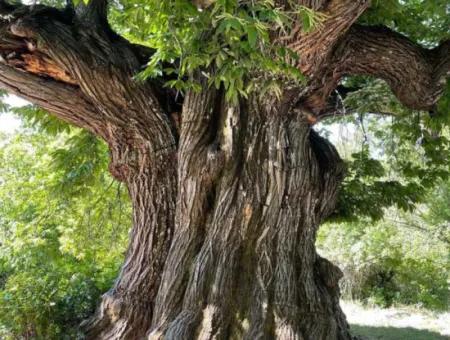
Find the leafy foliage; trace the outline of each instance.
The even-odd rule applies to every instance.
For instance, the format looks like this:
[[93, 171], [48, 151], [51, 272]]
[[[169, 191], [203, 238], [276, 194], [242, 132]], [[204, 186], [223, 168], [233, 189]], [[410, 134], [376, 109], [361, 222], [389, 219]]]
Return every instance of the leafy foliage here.
[[[270, 90], [276, 93], [278, 88], [276, 81], [281, 77], [288, 81], [302, 81], [303, 77], [297, 68], [291, 66], [288, 60], [298, 59], [297, 54], [287, 48], [272, 44], [269, 39], [271, 32], [280, 30], [286, 32], [290, 30], [295, 18], [301, 18], [304, 30], [310, 31], [316, 28], [324, 18], [323, 14], [317, 13], [303, 6], [294, 6], [290, 12], [282, 11], [270, 0], [244, 2], [229, 0], [218, 0], [205, 10], [199, 9], [192, 2], [179, 0], [162, 1], [150, 0], [144, 4], [134, 0], [123, 2], [123, 7], [112, 11], [112, 16], [117, 29], [133, 41], [155, 48], [155, 52], [145, 69], [138, 77], [139, 79], [176, 74], [165, 84], [180, 91], [184, 91], [190, 88], [197, 89], [199, 85], [193, 82], [191, 76], [195, 71], [200, 70], [208, 77], [210, 84], [218, 87], [225, 86], [227, 100], [236, 101], [239, 96], [247, 97], [258, 83], [248, 81], [251, 74], [262, 78], [262, 88], [257, 89], [263, 94]], [[171, 67], [164, 67], [170, 63]]]
[[348, 170], [335, 219], [319, 229], [318, 246], [324, 255], [340, 266], [345, 271], [342, 286], [344, 297], [356, 299], [386, 307], [395, 304], [414, 304], [422, 307], [444, 310], [448, 308], [448, 270], [449, 266], [448, 249], [450, 243], [448, 206], [449, 202], [449, 131], [445, 124], [430, 118], [426, 112], [410, 112], [401, 107], [381, 82], [365, 79], [354, 79], [359, 82], [368, 82], [366, 87], [351, 94], [345, 101], [346, 109], [367, 112], [391, 112], [395, 115], [385, 115], [357, 114], [347, 119], [346, 126], [353, 127], [349, 136], [338, 144], [347, 162]]
[[450, 116], [444, 104], [450, 96], [450, 92], [444, 96], [439, 105], [444, 108], [432, 117], [429, 112], [411, 111], [400, 104], [383, 81], [357, 77], [344, 80], [347, 87], [359, 89], [347, 95], [342, 104], [345, 110], [356, 113], [344, 119], [338, 118], [324, 124], [325, 130], [331, 125], [335, 127], [339, 124], [351, 125], [355, 131], [348, 142], [351, 150], [349, 155], [343, 154], [347, 165], [347, 175], [344, 181], [337, 209], [332, 218], [339, 221], [347, 220], [354, 221], [362, 217], [367, 216], [375, 220], [382, 218], [385, 208], [395, 206], [405, 211], [412, 211], [416, 205], [426, 199], [426, 192], [442, 180], [448, 179], [450, 175], [450, 164], [447, 157], [450, 152], [450, 131], [447, 122]]
[[32, 105], [28, 105], [24, 106], [12, 107], [11, 106], [10, 111], [20, 116], [23, 121], [25, 125], [31, 128], [35, 128], [47, 134], [51, 135], [56, 136], [61, 133], [70, 131], [70, 126], [62, 121], [58, 119], [53, 116], [48, 114], [48, 112], [36, 106]]
[[110, 287], [117, 273], [126, 242], [130, 212], [126, 192], [108, 176], [106, 170], [107, 154], [105, 146], [89, 134], [76, 130], [55, 137], [37, 130], [26, 130], [14, 136], [1, 136], [0, 171], [0, 337], [6, 339], [12, 338], [72, 339], [76, 337], [78, 324], [93, 311], [100, 295]]
[[360, 20], [362, 23], [376, 25], [382, 24], [392, 28], [397, 31], [405, 34], [415, 41], [423, 43], [427, 45], [432, 46], [441, 41], [450, 37], [450, 19], [448, 13], [448, 0], [410, 0], [406, 1], [398, 0], [375, 0], [370, 8]]

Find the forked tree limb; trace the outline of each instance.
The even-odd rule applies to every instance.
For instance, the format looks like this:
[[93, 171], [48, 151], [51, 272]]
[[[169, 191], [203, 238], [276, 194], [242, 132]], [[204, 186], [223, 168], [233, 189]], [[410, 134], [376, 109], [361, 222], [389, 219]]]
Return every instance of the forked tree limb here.
[[315, 29], [311, 32], [304, 32], [301, 28], [301, 23], [298, 23], [298, 28], [293, 30], [291, 36], [287, 37], [281, 37], [280, 39], [286, 46], [299, 54], [300, 58], [297, 64], [302, 73], [311, 78], [315, 78], [320, 74], [324, 64], [332, 51], [337, 41], [370, 5], [370, 0], [333, 0], [329, 1], [305, 1], [309, 6], [320, 6], [320, 12], [325, 16], [325, 20]]

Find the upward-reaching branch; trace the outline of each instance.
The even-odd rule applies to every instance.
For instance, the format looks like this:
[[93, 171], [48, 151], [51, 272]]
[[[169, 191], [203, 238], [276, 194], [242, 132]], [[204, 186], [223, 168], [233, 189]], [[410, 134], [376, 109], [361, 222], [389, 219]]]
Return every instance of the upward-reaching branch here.
[[349, 28], [360, 15], [370, 6], [370, 0], [335, 0], [329, 1], [313, 0], [309, 0], [303, 2], [314, 9], [319, 8], [326, 18], [315, 30], [309, 33], [303, 31], [299, 22], [290, 37], [281, 38], [289, 48], [299, 53], [300, 57], [298, 65], [303, 74], [311, 78], [315, 77], [319, 73], [337, 41]]
[[83, 16], [84, 20], [88, 21], [94, 24], [97, 24], [103, 27], [108, 27], [107, 18], [108, 4], [108, 0], [90, 0], [84, 10]]

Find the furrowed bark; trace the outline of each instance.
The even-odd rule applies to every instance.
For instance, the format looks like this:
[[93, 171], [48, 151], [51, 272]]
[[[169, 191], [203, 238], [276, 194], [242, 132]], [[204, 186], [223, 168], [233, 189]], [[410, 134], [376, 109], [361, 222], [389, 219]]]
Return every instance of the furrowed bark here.
[[183, 109], [178, 156], [178, 186], [179, 190], [177, 202], [176, 225], [175, 233], [170, 252], [170, 256], [167, 260], [162, 280], [162, 287], [155, 303], [156, 308], [154, 317], [155, 321], [161, 318], [168, 320], [174, 317], [179, 307], [181, 291], [185, 290], [185, 282], [189, 274], [190, 260], [194, 256], [204, 237], [206, 223], [214, 194], [214, 184], [223, 163], [223, 153], [218, 148], [218, 138], [215, 134], [219, 113], [214, 111], [222, 109], [216, 104], [222, 100], [216, 90], [210, 89], [199, 95], [191, 93], [186, 97]]
[[88, 130], [97, 135], [106, 137], [105, 123], [101, 114], [88, 97], [83, 94], [76, 82], [72, 77], [59, 67], [47, 56], [38, 50], [35, 43], [17, 36], [11, 32], [14, 17], [12, 13], [16, 13], [20, 8], [2, 3], [3, 7], [9, 9], [8, 15], [12, 18], [0, 20], [0, 86], [9, 92], [21, 97], [47, 110], [57, 117], [69, 123]]
[[[343, 166], [335, 149], [311, 130], [303, 112], [283, 112], [275, 102], [262, 103], [255, 99], [236, 107], [229, 107], [218, 98], [211, 106], [213, 96], [206, 89], [204, 93], [187, 95], [186, 102], [195, 113], [207, 118], [203, 111], [205, 107], [215, 108], [220, 123], [218, 136], [208, 136], [208, 120], [194, 120], [196, 128], [192, 130], [189, 122], [184, 122], [182, 131], [191, 137], [184, 146], [187, 161], [183, 167], [182, 175], [198, 170], [198, 166], [193, 160], [201, 149], [206, 156], [214, 151], [218, 157], [209, 157], [212, 161], [220, 159], [220, 172], [204, 170], [204, 176], [181, 176], [179, 186], [185, 190], [179, 192], [176, 229], [157, 299], [150, 339], [253, 339], [257, 338], [302, 339], [349, 339], [348, 326], [338, 304], [338, 288], [339, 270], [316, 254], [314, 246], [316, 230], [321, 220], [333, 210], [338, 186], [343, 173]], [[204, 199], [209, 195], [210, 204], [205, 206]], [[209, 179], [214, 188], [204, 182]]]
[[161, 152], [157, 159], [149, 157], [149, 153], [144, 150], [136, 152], [132, 149], [125, 148], [123, 143], [111, 146], [112, 154], [111, 172], [117, 179], [125, 181], [128, 188], [133, 208], [133, 228], [130, 235], [130, 244], [119, 276], [113, 288], [103, 296], [103, 300], [95, 316], [83, 325], [87, 339], [139, 339], [143, 337], [150, 326], [153, 310], [154, 300], [160, 281], [161, 272], [169, 247], [172, 235], [175, 209], [176, 181], [176, 170], [173, 166], [174, 156], [173, 150], [165, 150]]
[[104, 123], [98, 120], [99, 113], [90, 101], [73, 85], [61, 83], [51, 79], [47, 79], [31, 74], [20, 71], [5, 65], [0, 64], [0, 86], [9, 92], [25, 99], [32, 103], [41, 107], [61, 119], [69, 123], [88, 130], [97, 135], [101, 136], [105, 136]]
[[307, 5], [312, 5], [311, 9], [317, 7], [326, 18], [316, 29], [309, 33], [305, 33], [301, 29], [300, 21], [289, 37], [281, 37], [280, 40], [288, 47], [299, 54], [300, 58], [296, 65], [302, 72], [305, 75], [312, 79], [320, 76], [326, 60], [331, 53], [337, 41], [370, 5], [370, 0], [333, 0], [329, 1], [307, 1]]

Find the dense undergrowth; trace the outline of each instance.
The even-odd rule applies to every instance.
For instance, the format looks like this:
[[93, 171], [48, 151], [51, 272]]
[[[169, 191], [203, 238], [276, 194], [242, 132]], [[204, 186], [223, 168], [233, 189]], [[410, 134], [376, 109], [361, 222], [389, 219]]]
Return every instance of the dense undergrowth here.
[[448, 276], [449, 271], [448, 248], [448, 227], [441, 226], [447, 229], [447, 241], [444, 240], [444, 229], [434, 228], [416, 214], [401, 214], [397, 211], [390, 211], [385, 220], [377, 222], [365, 221], [352, 223], [330, 224], [325, 225], [320, 229], [318, 241], [319, 250], [328, 258], [339, 266], [345, 274], [341, 284], [343, 299], [360, 300], [370, 305], [374, 304], [383, 307], [389, 307], [393, 305], [414, 305], [434, 310], [447, 310], [449, 306]]

